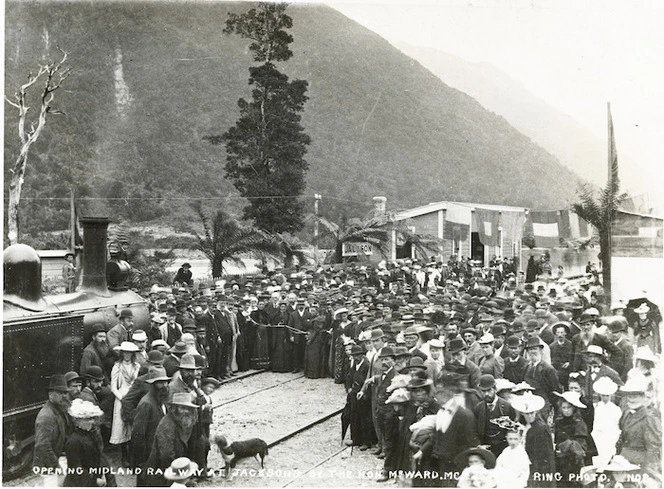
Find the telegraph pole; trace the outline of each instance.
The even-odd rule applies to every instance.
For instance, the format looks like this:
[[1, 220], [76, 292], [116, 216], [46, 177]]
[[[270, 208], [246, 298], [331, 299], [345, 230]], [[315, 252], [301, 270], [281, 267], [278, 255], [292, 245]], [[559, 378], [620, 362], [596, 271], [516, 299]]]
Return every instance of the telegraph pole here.
[[314, 195], [315, 200], [314, 205], [314, 214], [315, 218], [314, 223], [314, 259], [316, 267], [318, 267], [318, 262], [319, 228], [318, 218], [319, 214], [319, 203], [322, 197], [319, 193]]

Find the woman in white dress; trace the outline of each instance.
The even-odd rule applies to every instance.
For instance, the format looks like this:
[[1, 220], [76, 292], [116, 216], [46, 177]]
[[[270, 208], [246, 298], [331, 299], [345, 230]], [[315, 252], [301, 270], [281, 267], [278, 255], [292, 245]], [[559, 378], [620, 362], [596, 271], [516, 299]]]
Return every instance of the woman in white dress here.
[[496, 424], [507, 430], [506, 439], [508, 445], [497, 458], [494, 474], [498, 488], [526, 488], [530, 472], [530, 460], [523, 444], [523, 435], [525, 427], [514, 421], [508, 418], [502, 420], [499, 417], [500, 422]]
[[128, 444], [131, 437], [131, 424], [123, 421], [121, 414], [121, 410], [122, 400], [139, 374], [140, 365], [136, 360], [136, 354], [139, 349], [134, 343], [125, 341], [113, 349], [119, 352], [120, 358], [114, 365], [111, 372], [111, 382], [110, 387], [115, 397], [111, 434], [109, 443], [115, 445], [120, 445], [122, 452], [122, 463], [124, 467], [130, 467]]
[[618, 385], [607, 377], [602, 377], [593, 384], [594, 392], [600, 396], [600, 401], [595, 405], [593, 427], [591, 434], [596, 446], [598, 454], [593, 461], [593, 465], [598, 466], [603, 466], [607, 464], [616, 452], [616, 447], [620, 434], [619, 422], [623, 411], [617, 405], [612, 402], [612, 396], [617, 391]]

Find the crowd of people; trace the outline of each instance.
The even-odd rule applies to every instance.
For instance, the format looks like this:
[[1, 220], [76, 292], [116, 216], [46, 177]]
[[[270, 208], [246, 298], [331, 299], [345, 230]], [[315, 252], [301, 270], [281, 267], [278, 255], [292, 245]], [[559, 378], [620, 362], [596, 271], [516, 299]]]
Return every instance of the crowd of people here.
[[[110, 467], [106, 449], [119, 446], [123, 467], [135, 469], [139, 486], [161, 486], [172, 481], [165, 476], [173, 463], [201, 467], [198, 477], [206, 477], [212, 410], [211, 393], [225, 380], [250, 369], [303, 373], [306, 378], [325, 378], [344, 385], [348, 400], [341, 420], [351, 437], [345, 442], [382, 460], [381, 482], [403, 477], [416, 486], [500, 487], [574, 487], [603, 478], [621, 484], [623, 475], [639, 474], [638, 480], [661, 484], [661, 439], [658, 379], [661, 316], [657, 307], [646, 299], [634, 308], [622, 303], [607, 304], [596, 274], [571, 283], [561, 277], [546, 286], [521, 282], [505, 260], [488, 269], [476, 268], [466, 261], [432, 262], [401, 260], [390, 263], [272, 272], [245, 280], [195, 286], [185, 265], [178, 273], [176, 287], [153, 286], [147, 297], [151, 325], [135, 329], [132, 309], [119, 310], [118, 324], [107, 331], [103, 324], [95, 325], [77, 371], [51, 377], [48, 401], [36, 420], [34, 467], [59, 467], [63, 453], [69, 466], [83, 469], [67, 478], [64, 485], [88, 486], [117, 484], [111, 470], [100, 476], [99, 467]], [[505, 275], [496, 283], [495, 268]]]

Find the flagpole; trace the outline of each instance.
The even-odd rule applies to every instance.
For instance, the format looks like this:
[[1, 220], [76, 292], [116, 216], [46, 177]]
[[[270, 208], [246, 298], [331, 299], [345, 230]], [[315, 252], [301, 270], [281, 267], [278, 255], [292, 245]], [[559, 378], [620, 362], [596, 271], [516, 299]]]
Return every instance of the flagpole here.
[[[613, 124], [612, 120], [610, 102], [607, 101], [608, 142], [608, 149], [607, 153], [608, 157], [608, 189], [612, 192], [613, 185], [618, 178], [617, 159], [614, 136]], [[612, 221], [615, 210], [613, 207], [614, 202], [612, 198], [611, 205], [610, 213], [607, 225], [608, 238], [607, 241], [607, 250], [606, 257], [608, 261], [608, 269], [612, 270]], [[610, 283], [606, 284], [605, 275], [603, 272], [602, 282], [604, 289], [609, 291], [609, 301], [613, 301], [610, 293], [612, 288]], [[607, 266], [607, 264], [603, 264], [603, 271]], [[611, 273], [609, 273], [609, 282], [611, 279]]]
[[72, 253], [75, 253], [76, 245], [76, 224], [75, 209], [74, 192], [74, 188], [72, 185], [70, 192], [70, 249]]

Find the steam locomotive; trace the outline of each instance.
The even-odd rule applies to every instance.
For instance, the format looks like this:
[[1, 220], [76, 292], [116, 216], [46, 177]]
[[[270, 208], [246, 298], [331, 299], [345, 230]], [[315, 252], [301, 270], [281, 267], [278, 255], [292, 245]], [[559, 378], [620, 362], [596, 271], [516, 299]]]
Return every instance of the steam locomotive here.
[[41, 261], [36, 251], [27, 245], [19, 244], [8, 247], [3, 254], [4, 280], [3, 315], [4, 364], [3, 431], [3, 481], [17, 477], [31, 465], [34, 440], [34, 425], [37, 414], [47, 399], [49, 380], [52, 375], [78, 370], [83, 349], [91, 339], [89, 330], [93, 324], [102, 323], [109, 329], [118, 323], [118, 311], [123, 308], [129, 308], [133, 311], [136, 329], [146, 329], [149, 325], [148, 303], [139, 295], [127, 288], [126, 281], [131, 267], [112, 252], [107, 260], [107, 230], [110, 220], [106, 218], [81, 218], [84, 238], [81, 281], [77, 292], [43, 297], [41, 286]]

